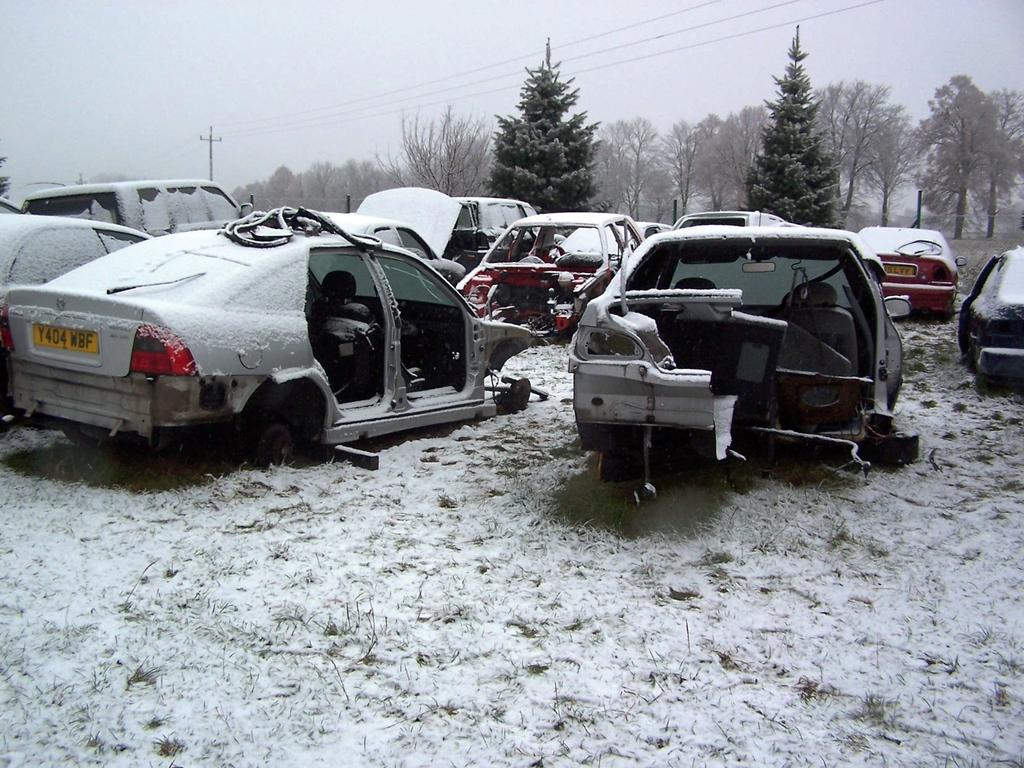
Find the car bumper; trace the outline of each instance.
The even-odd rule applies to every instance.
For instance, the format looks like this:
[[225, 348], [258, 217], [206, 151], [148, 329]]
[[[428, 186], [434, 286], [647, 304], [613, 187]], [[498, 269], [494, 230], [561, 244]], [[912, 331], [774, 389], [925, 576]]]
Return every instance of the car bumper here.
[[987, 380], [998, 383], [1017, 384], [1024, 384], [1024, 349], [1016, 348], [982, 348], [979, 352], [976, 366], [978, 374]]
[[145, 376], [139, 373], [121, 377], [101, 376], [64, 370], [18, 359], [12, 363], [10, 388], [15, 407], [30, 416], [45, 416], [101, 428], [113, 434], [133, 433], [152, 441], [156, 429], [166, 427], [183, 427], [227, 421], [235, 416], [248, 394], [252, 392], [264, 377]]
[[885, 282], [883, 286], [883, 292], [886, 297], [893, 296], [907, 296], [913, 310], [947, 314], [952, 310], [956, 294], [956, 288], [953, 284], [941, 285], [931, 285]]
[[711, 372], [700, 370], [664, 370], [644, 360], [583, 360], [570, 354], [570, 371], [574, 373], [573, 405], [577, 423], [584, 424], [666, 427], [688, 430], [704, 430], [715, 432], [719, 458], [723, 458], [731, 438], [732, 411], [736, 400], [735, 396], [716, 396], [711, 391]]

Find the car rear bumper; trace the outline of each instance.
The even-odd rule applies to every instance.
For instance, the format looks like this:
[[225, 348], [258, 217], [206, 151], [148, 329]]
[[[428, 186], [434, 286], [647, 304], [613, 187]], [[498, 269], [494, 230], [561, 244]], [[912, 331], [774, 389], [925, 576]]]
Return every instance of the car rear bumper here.
[[250, 392], [259, 382], [242, 382], [236, 377], [167, 376], [147, 377], [142, 374], [114, 377], [75, 372], [23, 360], [13, 360], [10, 387], [15, 407], [30, 416], [38, 415], [56, 418], [109, 430], [111, 434], [132, 433], [151, 440], [157, 427], [182, 427], [226, 421], [234, 417], [243, 392]]
[[1024, 384], [1024, 349], [1016, 348], [982, 348], [979, 352], [976, 366], [978, 374], [990, 381], [1011, 384]]
[[883, 287], [884, 296], [908, 296], [913, 310], [947, 314], [952, 310], [956, 294], [956, 288], [953, 284], [941, 285], [925, 285], [904, 283], [884, 282]]
[[571, 357], [570, 368], [574, 374], [574, 410], [578, 421], [611, 424], [671, 426], [692, 429], [715, 429], [715, 399], [710, 386], [711, 374], [707, 371], [664, 371], [643, 360], [615, 361], [586, 361]]

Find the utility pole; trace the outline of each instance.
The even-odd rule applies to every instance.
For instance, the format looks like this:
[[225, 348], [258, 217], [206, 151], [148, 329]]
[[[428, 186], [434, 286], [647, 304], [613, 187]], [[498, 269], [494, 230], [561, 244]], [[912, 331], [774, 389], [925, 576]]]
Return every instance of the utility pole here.
[[213, 137], [212, 126], [210, 126], [210, 131], [209, 136], [200, 136], [200, 140], [208, 142], [209, 148], [209, 179], [213, 181], [213, 149], [212, 144], [215, 142], [222, 142], [222, 137]]

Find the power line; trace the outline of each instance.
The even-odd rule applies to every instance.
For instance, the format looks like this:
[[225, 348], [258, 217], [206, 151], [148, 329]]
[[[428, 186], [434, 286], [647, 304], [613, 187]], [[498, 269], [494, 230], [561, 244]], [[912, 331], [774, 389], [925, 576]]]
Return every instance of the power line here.
[[[543, 51], [533, 51], [528, 53], [483, 66], [477, 66], [470, 70], [430, 80], [372, 95], [357, 98], [335, 104], [287, 114], [231, 123], [222, 123], [222, 127], [242, 127], [264, 122], [268, 122], [331, 111], [363, 102], [372, 101], [408, 91], [481, 73], [480, 72], [543, 55]], [[707, 0], [679, 10], [585, 37], [560, 45], [559, 48], [565, 49], [598, 39], [686, 13], [719, 3], [724, 0]], [[480, 80], [451, 88], [464, 87], [475, 84], [480, 84]], [[517, 72], [499, 76], [493, 79], [522, 74]], [[415, 98], [423, 94], [417, 94], [408, 98]], [[364, 107], [370, 109], [376, 107]]]
[[[801, 2], [806, 0], [781, 0], [780, 2], [757, 9], [659, 34], [654, 36], [620, 44], [578, 55], [561, 61], [575, 61], [600, 55], [627, 47], [635, 46], [696, 30], [744, 18]], [[335, 112], [329, 117], [336, 118], [373, 109], [378, 109], [407, 102], [411, 99], [419, 99], [514, 77], [518, 79], [522, 74], [517, 71], [484, 78], [435, 90], [403, 97], [374, 105], [339, 110], [339, 106], [320, 109], [324, 112]], [[293, 116], [275, 118], [277, 125], [256, 126], [242, 130], [234, 135], [238, 137], [253, 135], [262, 135], [263, 131], [283, 127], [306, 127], [310, 125], [318, 125], [329, 115], [325, 114], [321, 116], [295, 120]], [[603, 33], [592, 37], [599, 37], [610, 33]], [[295, 113], [299, 115], [307, 113]]]
[[[825, 12], [814, 14], [712, 39], [638, 56], [605, 63], [565, 74], [570, 77], [665, 55], [707, 46], [823, 18], [882, 3], [885, 0], [867, 0], [863, 2]], [[343, 118], [319, 118], [313, 121], [241, 132], [232, 135], [237, 138], [266, 135], [286, 131], [330, 125], [339, 125], [379, 117], [401, 114], [408, 108], [402, 108]], [[514, 84], [428, 102], [411, 105], [418, 109], [425, 107], [440, 105], [505, 91], [519, 85]]]

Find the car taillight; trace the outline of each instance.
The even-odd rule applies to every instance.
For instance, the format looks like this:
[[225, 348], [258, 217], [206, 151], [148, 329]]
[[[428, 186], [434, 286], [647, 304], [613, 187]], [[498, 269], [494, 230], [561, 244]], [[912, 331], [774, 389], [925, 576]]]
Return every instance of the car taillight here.
[[7, 304], [0, 306], [0, 343], [6, 350], [14, 351], [14, 345], [13, 338], [9, 322], [9, 309]]
[[182, 340], [166, 329], [150, 325], [142, 325], [137, 329], [131, 355], [130, 372], [152, 375], [174, 375], [185, 376], [197, 374], [195, 362], [191, 352]]
[[940, 265], [935, 268], [932, 274], [932, 280], [938, 282], [950, 282], [950, 274], [946, 267]]

